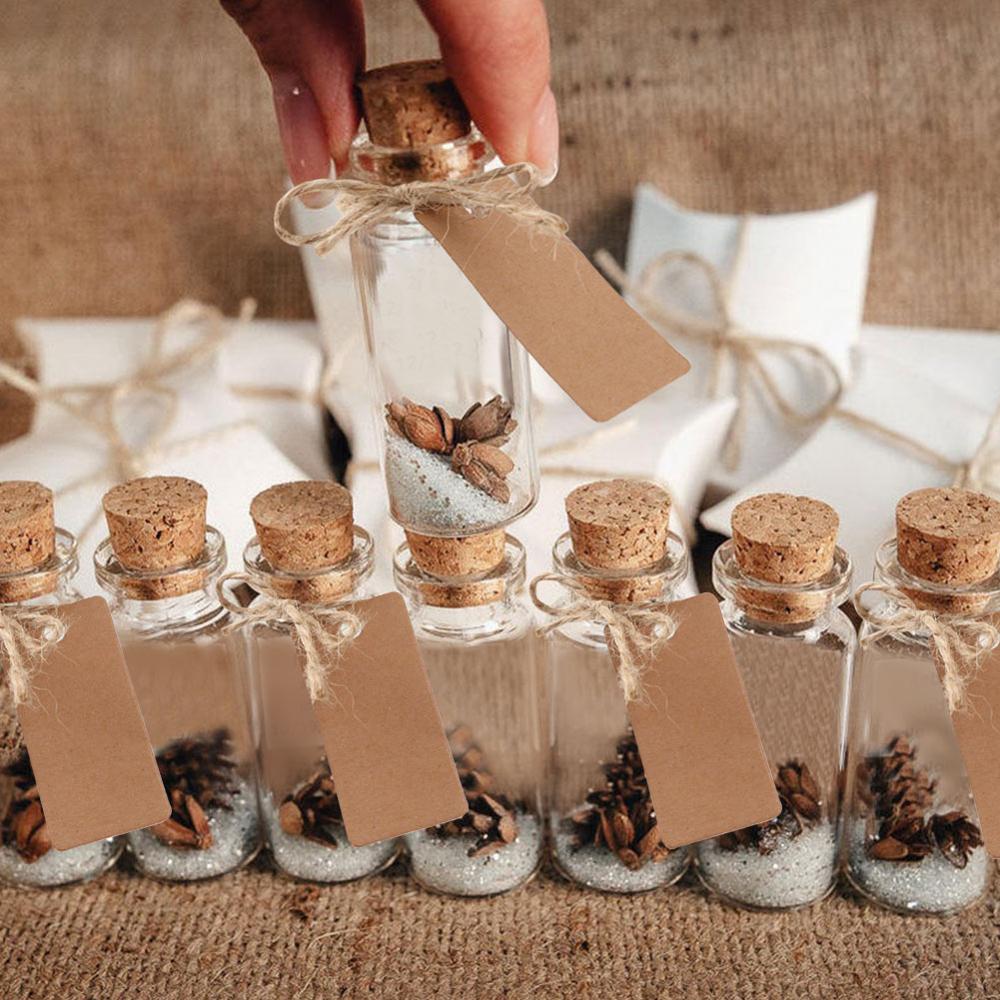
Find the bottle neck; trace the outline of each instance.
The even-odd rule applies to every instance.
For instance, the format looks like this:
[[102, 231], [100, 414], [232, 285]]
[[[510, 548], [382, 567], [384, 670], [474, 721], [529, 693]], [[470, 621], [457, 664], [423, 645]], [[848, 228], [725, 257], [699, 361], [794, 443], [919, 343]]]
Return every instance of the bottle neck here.
[[462, 179], [482, 174], [495, 155], [493, 149], [473, 125], [468, 134], [459, 139], [437, 144], [412, 148], [394, 148], [378, 146], [371, 141], [363, 125], [351, 146], [349, 157], [351, 178], [392, 186], [417, 181], [442, 181]]
[[525, 550], [518, 540], [507, 534], [503, 561], [487, 573], [461, 578], [443, 579], [424, 572], [413, 559], [407, 542], [403, 544], [395, 552], [393, 570], [395, 584], [406, 600], [416, 632], [428, 638], [461, 641], [480, 641], [512, 635], [524, 629], [528, 621], [528, 612], [524, 600]]
[[752, 631], [770, 635], [800, 635], [823, 627], [824, 620], [849, 597], [853, 572], [850, 558], [844, 550], [836, 547], [831, 569], [820, 579], [801, 584], [774, 583], [750, 576], [741, 569], [737, 560], [733, 541], [729, 540], [718, 548], [713, 558], [713, 584], [723, 600], [724, 613], [729, 623], [743, 631]]
[[74, 535], [60, 528], [56, 528], [54, 553], [44, 564], [28, 570], [0, 574], [0, 605], [22, 606], [27, 607], [65, 603], [77, 599], [78, 595], [71, 585], [78, 568], [77, 544]]

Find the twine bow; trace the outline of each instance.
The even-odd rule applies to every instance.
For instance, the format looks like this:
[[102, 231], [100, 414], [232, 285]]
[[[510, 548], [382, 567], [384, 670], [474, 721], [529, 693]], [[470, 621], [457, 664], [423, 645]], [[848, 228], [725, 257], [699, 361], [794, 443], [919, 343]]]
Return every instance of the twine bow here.
[[[100, 468], [61, 487], [56, 493], [58, 497], [107, 480], [119, 482], [147, 474], [156, 461], [183, 453], [211, 439], [251, 425], [249, 420], [237, 421], [166, 444], [166, 439], [178, 415], [180, 398], [177, 390], [165, 383], [167, 378], [183, 373], [215, 355], [230, 334], [226, 318], [219, 309], [193, 300], [182, 300], [157, 318], [147, 356], [132, 373], [114, 382], [46, 386], [8, 363], [0, 361], [0, 380], [25, 393], [37, 402], [46, 402], [58, 406], [103, 438], [107, 445], [108, 461]], [[152, 429], [141, 444], [132, 444], [124, 434], [122, 408], [125, 402], [140, 396], [153, 400], [157, 407]], [[166, 342], [170, 334], [183, 327], [197, 330], [197, 337], [187, 346], [168, 350]], [[256, 306], [252, 299], [242, 301], [236, 323], [241, 324], [252, 318]], [[86, 537], [101, 517], [99, 507], [92, 514], [78, 535]]]
[[[284, 242], [294, 246], [313, 246], [320, 256], [325, 256], [340, 242], [373, 226], [388, 221], [401, 212], [452, 207], [462, 208], [476, 215], [499, 211], [540, 233], [556, 237], [564, 235], [568, 225], [561, 217], [538, 206], [530, 194], [542, 184], [541, 172], [532, 163], [516, 163], [473, 176], [449, 180], [413, 181], [394, 186], [355, 179], [320, 179], [303, 182], [293, 187], [278, 200], [274, 213], [274, 229]], [[300, 234], [288, 228], [284, 220], [289, 206], [294, 200], [315, 194], [332, 194], [342, 216], [332, 225], [312, 233]]]
[[[950, 713], [966, 708], [968, 685], [977, 672], [982, 656], [1000, 643], [1000, 629], [988, 621], [978, 618], [947, 615], [918, 607], [912, 599], [894, 587], [877, 583], [868, 583], [857, 589], [854, 598], [854, 604], [860, 616], [872, 625], [872, 629], [861, 642], [866, 646], [882, 638], [897, 637], [907, 633], [927, 632], [934, 654], [941, 667], [941, 680]], [[860, 597], [869, 592], [883, 593], [895, 606], [895, 611], [886, 615], [880, 615], [864, 607]]]
[[[732, 318], [731, 291], [743, 257], [748, 218], [740, 220], [736, 256], [727, 282], [718, 269], [702, 256], [690, 251], [666, 251], [649, 262], [634, 283], [606, 250], [598, 250], [594, 260], [609, 280], [631, 297], [646, 318], [666, 332], [707, 343], [713, 352], [713, 365], [709, 390], [712, 396], [719, 395], [722, 365], [728, 357], [735, 364], [737, 410], [723, 449], [723, 461], [728, 469], [736, 468], [740, 460], [747, 402], [754, 383], [782, 418], [793, 425], [808, 426], [829, 416], [836, 408], [845, 390], [839, 371], [824, 351], [816, 346], [786, 337], [773, 336], [748, 330]], [[790, 358], [809, 360], [823, 373], [830, 389], [821, 405], [813, 409], [802, 408], [785, 394], [762, 359], [769, 352], [779, 352]], [[703, 275], [711, 297], [711, 317], [705, 317], [680, 309], [656, 294], [657, 283], [671, 268]]]
[[249, 607], [242, 607], [232, 600], [225, 585], [233, 583], [255, 584], [244, 574], [232, 573], [222, 576], [217, 585], [218, 598], [234, 618], [227, 627], [229, 631], [248, 625], [261, 624], [271, 626], [287, 623], [303, 655], [303, 672], [310, 699], [313, 703], [333, 700], [332, 666], [363, 630], [363, 622], [359, 615], [343, 607], [334, 606], [326, 607], [304, 605], [297, 601], [278, 597], [272, 594], [260, 593]]
[[52, 612], [45, 609], [8, 605], [0, 607], [0, 656], [3, 660], [0, 675], [0, 716], [5, 717], [6, 733], [2, 735], [0, 750], [7, 752], [18, 750], [21, 743], [16, 713], [19, 706], [30, 703], [32, 696], [32, 677], [47, 653], [65, 636], [66, 626], [62, 619]]
[[[663, 605], [624, 605], [591, 596], [577, 579], [560, 574], [548, 573], [534, 578], [530, 585], [530, 594], [535, 605], [549, 616], [550, 620], [536, 629], [539, 635], [547, 635], [567, 625], [579, 622], [596, 621], [603, 623], [608, 643], [614, 650], [619, 683], [626, 703], [645, 700], [642, 677], [653, 655], [676, 634], [677, 623]], [[538, 587], [545, 582], [557, 583], [573, 594], [575, 599], [561, 606], [550, 605], [538, 596]]]

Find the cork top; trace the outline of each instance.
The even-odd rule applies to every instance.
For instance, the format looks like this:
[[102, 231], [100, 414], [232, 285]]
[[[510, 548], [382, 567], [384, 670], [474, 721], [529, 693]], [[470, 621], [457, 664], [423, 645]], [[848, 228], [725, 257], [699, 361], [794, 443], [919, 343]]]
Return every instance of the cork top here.
[[207, 494], [200, 484], [189, 479], [172, 476], [155, 476], [132, 480], [113, 487], [103, 497], [103, 507], [115, 556], [126, 569], [141, 571], [172, 570], [189, 565], [200, 558], [205, 546]]
[[565, 503], [574, 552], [578, 560], [586, 566], [599, 569], [628, 569], [648, 567], [662, 560], [667, 552], [671, 498], [667, 491], [652, 483], [637, 480], [616, 479], [586, 484], [575, 489], [567, 496]]
[[469, 133], [471, 125], [470, 115], [441, 59], [390, 64], [370, 70], [360, 75], [357, 82], [361, 100], [362, 112], [371, 141], [378, 146], [412, 149], [460, 139]]
[[51, 490], [39, 483], [30, 481], [0, 481], [0, 573], [10, 574], [33, 569], [43, 565], [51, 559], [55, 550], [54, 504]]
[[827, 575], [833, 567], [839, 521], [836, 511], [826, 503], [808, 497], [774, 493], [754, 496], [738, 504], [732, 512], [731, 524], [736, 560], [741, 571], [754, 579], [781, 584], [802, 584], [816, 581]]
[[354, 544], [353, 503], [350, 491], [333, 481], [301, 481], [275, 485], [257, 495], [250, 504], [250, 514], [254, 522], [261, 550], [267, 560], [274, 568], [291, 573], [308, 572], [336, 566], [352, 555]]
[[506, 546], [506, 533], [502, 528], [461, 538], [452, 538], [429, 536], [410, 531], [405, 532], [412, 559], [424, 573], [445, 580], [456, 580], [486, 573], [494, 569], [504, 561]]
[[983, 494], [957, 488], [928, 488], [909, 493], [899, 501], [896, 510], [897, 550], [899, 563], [908, 572], [924, 580], [942, 584], [974, 584], [990, 578], [1000, 568], [1000, 503]]

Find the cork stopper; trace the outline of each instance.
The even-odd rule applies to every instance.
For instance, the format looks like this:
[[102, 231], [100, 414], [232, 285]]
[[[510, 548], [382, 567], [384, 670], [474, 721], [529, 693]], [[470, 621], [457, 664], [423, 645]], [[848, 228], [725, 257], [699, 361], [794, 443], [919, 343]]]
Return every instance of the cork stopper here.
[[671, 498], [667, 491], [652, 483], [636, 480], [616, 479], [586, 484], [575, 489], [567, 496], [565, 503], [574, 552], [578, 560], [586, 566], [597, 569], [635, 569], [651, 566], [662, 560], [667, 551]]
[[806, 497], [786, 494], [764, 494], [747, 499], [735, 507], [730, 519], [737, 563], [744, 574], [756, 579], [774, 583], [796, 585], [817, 581], [827, 575], [833, 566], [839, 521], [836, 511], [826, 503]]
[[412, 149], [460, 139], [469, 133], [471, 122], [469, 113], [441, 60], [426, 60], [386, 65], [361, 74], [357, 82], [361, 100], [362, 112], [371, 141], [377, 146]]
[[462, 538], [449, 538], [429, 536], [409, 531], [405, 532], [413, 561], [428, 575], [447, 580], [453, 580], [487, 573], [501, 564], [505, 556], [506, 534], [502, 528]]
[[896, 510], [897, 549], [899, 563], [907, 572], [923, 580], [946, 585], [967, 585], [982, 582], [995, 574], [1000, 566], [1000, 503], [982, 494], [957, 488], [928, 488], [909, 493], [899, 501]]
[[207, 493], [201, 485], [189, 479], [171, 476], [155, 476], [136, 479], [115, 486], [104, 495], [102, 503], [115, 556], [125, 568], [139, 571], [172, 570], [186, 566], [199, 559], [205, 547]]
[[0, 481], [0, 574], [10, 574], [31, 570], [43, 565], [51, 559], [55, 550], [54, 502], [51, 490], [39, 483], [28, 481]]

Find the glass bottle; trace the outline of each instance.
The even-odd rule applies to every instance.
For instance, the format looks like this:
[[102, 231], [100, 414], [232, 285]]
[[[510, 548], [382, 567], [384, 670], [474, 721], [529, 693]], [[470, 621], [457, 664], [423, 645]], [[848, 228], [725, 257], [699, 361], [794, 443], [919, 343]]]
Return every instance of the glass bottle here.
[[[466, 536], [504, 527], [529, 510], [537, 499], [538, 476], [532, 439], [528, 355], [431, 234], [406, 210], [351, 237], [355, 276], [369, 353], [375, 417], [391, 516], [406, 529], [426, 535], [449, 537]], [[495, 155], [473, 124], [439, 61], [389, 66], [364, 74], [359, 82], [366, 124], [351, 147], [351, 177], [376, 184], [463, 178], [481, 174]]]
[[226, 874], [250, 862], [260, 847], [256, 773], [246, 677], [234, 643], [225, 631], [231, 617], [216, 597], [216, 583], [226, 564], [225, 542], [219, 532], [205, 523], [206, 496], [202, 486], [180, 477], [151, 477], [122, 484], [105, 494], [103, 503], [110, 534], [96, 549], [94, 557], [97, 581], [107, 593], [132, 680], [173, 812], [165, 823], [127, 834], [127, 846], [138, 870], [149, 877], [172, 881], [189, 881]]
[[[336, 790], [296, 650], [292, 623], [285, 616], [252, 623], [245, 632], [259, 725], [258, 759], [261, 782], [261, 807], [268, 846], [278, 871], [297, 879], [322, 883], [340, 883], [372, 875], [393, 863], [401, 847], [395, 839], [354, 847], [347, 838]], [[331, 482], [281, 484], [259, 494], [250, 507], [259, 532], [244, 549], [244, 565], [250, 585], [258, 594], [294, 600], [305, 607], [327, 610], [370, 596], [367, 585], [373, 569], [373, 544], [368, 532], [354, 524], [350, 492]], [[298, 558], [289, 558], [289, 537], [299, 544]], [[284, 522], [278, 525], [268, 510], [280, 512]]]
[[[606, 635], [605, 623], [596, 616], [591, 620], [576, 620], [551, 631], [545, 644], [548, 667], [549, 723], [549, 765], [547, 806], [554, 864], [564, 877], [582, 886], [606, 892], [637, 893], [669, 885], [681, 878], [689, 865], [689, 849], [667, 850], [657, 835], [655, 814]], [[553, 548], [554, 580], [538, 577], [532, 588], [537, 607], [549, 616], [559, 615], [560, 603], [550, 604], [549, 588], [575, 590], [618, 605], [654, 609], [672, 601], [688, 570], [688, 555], [683, 540], [668, 531], [670, 497], [652, 484], [616, 480], [576, 488], [567, 499], [571, 531], [559, 537]], [[595, 511], [611, 512], [599, 524]]]
[[[0, 880], [20, 887], [51, 887], [65, 885], [94, 878], [114, 864], [122, 849], [121, 838], [107, 839], [61, 851], [52, 847], [46, 832], [45, 820], [27, 750], [21, 747], [0, 770]], [[71, 533], [51, 526], [52, 493], [38, 484], [2, 483], [0, 493], [6, 507], [10, 488], [31, 488], [48, 508], [48, 541], [40, 555], [41, 561], [27, 567], [13, 565], [5, 559], [0, 565], [0, 607], [11, 610], [54, 607], [80, 600], [72, 581], [78, 567], [76, 542]], [[12, 550], [5, 545], [4, 553]]]
[[[939, 544], [945, 541], [958, 553], [974, 537], [971, 531], [949, 541], [939, 533], [960, 506], [976, 495], [956, 490], [924, 490], [903, 499], [897, 509], [897, 537], [885, 542], [877, 552], [875, 581], [885, 591], [859, 592], [856, 603], [862, 618], [861, 649], [852, 698], [852, 721], [848, 756], [844, 854], [847, 878], [865, 897], [896, 912], [941, 914], [958, 911], [978, 901], [988, 886], [992, 867], [982, 842], [977, 811], [941, 683], [933, 641], [924, 624], [884, 631], [884, 625], [910, 604], [933, 612], [944, 626], [957, 617], [985, 621], [1000, 610], [1000, 578], [995, 551], [1000, 544], [1000, 506], [980, 496], [981, 502], [995, 506], [995, 544], [989, 566], [974, 558], [949, 563]], [[932, 527], [937, 545], [915, 550], [909, 543], [915, 530], [910, 521], [914, 496], [921, 499], [937, 522]]]
[[[487, 538], [453, 541], [415, 538], [399, 547], [394, 558], [394, 580], [407, 603], [432, 689], [449, 738], [470, 809], [459, 821], [406, 835], [411, 873], [421, 885], [434, 891], [457, 896], [487, 896], [508, 891], [526, 883], [537, 871], [544, 851], [540, 796], [544, 761], [541, 740], [541, 695], [530, 612], [524, 601], [525, 551], [518, 540], [500, 531]], [[465, 568], [447, 556], [464, 546], [478, 547], [480, 571], [447, 578], [427, 572], [426, 566]], [[428, 546], [443, 558], [436, 566]]]
[[849, 594], [852, 570], [848, 554], [835, 545], [838, 518], [829, 506], [804, 497], [765, 495], [749, 499], [733, 510], [733, 539], [718, 548], [713, 559], [713, 582], [722, 599], [722, 612], [766, 755], [772, 766], [783, 810], [775, 820], [699, 843], [694, 856], [702, 884], [731, 903], [754, 909], [785, 909], [809, 905], [825, 897], [835, 886], [838, 862], [840, 791], [846, 748], [846, 711], [856, 639], [854, 626], [839, 607]]

